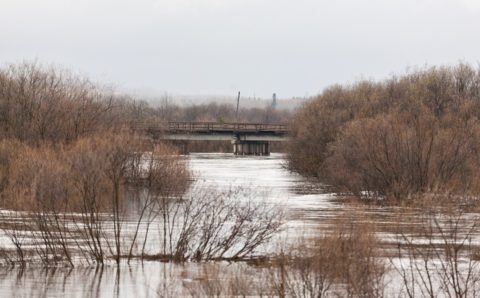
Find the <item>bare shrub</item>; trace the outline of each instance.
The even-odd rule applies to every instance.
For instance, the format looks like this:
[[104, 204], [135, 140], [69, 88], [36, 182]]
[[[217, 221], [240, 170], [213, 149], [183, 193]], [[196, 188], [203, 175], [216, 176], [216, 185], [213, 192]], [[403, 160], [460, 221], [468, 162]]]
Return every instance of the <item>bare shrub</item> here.
[[132, 164], [132, 169], [138, 169], [130, 172], [128, 179], [130, 186], [128, 189], [130, 198], [134, 201], [135, 210], [137, 210], [137, 221], [128, 256], [129, 260], [133, 257], [133, 249], [136, 244], [139, 234], [141, 225], [144, 225], [144, 233], [141, 253], [142, 259], [145, 255], [145, 249], [150, 229], [152, 222], [158, 218], [159, 214], [162, 214], [163, 246], [163, 251], [166, 251], [167, 225], [168, 220], [167, 213], [163, 211], [168, 209], [168, 206], [186, 191], [190, 177], [190, 172], [188, 171], [184, 161], [178, 154], [174, 147], [164, 144], [158, 144], [151, 153], [138, 154], [131, 160]]
[[[2, 139], [0, 142], [0, 194], [2, 194], [6, 187], [8, 185], [12, 170], [12, 163], [27, 150], [27, 146], [19, 141], [14, 139]], [[2, 204], [4, 204], [3, 200], [4, 196], [2, 195]]]
[[408, 199], [415, 193], [444, 192], [475, 195], [479, 193], [478, 178], [479, 161], [477, 157], [480, 147], [478, 141], [479, 124], [477, 111], [480, 98], [479, 72], [465, 63], [452, 67], [435, 67], [417, 70], [400, 77], [393, 77], [382, 82], [361, 82], [352, 86], [330, 88], [299, 110], [293, 124], [288, 157], [290, 169], [325, 180], [341, 191], [347, 191], [361, 197], [378, 197], [392, 199], [396, 201]]
[[16, 210], [25, 210], [31, 212], [19, 218], [25, 219], [24, 227], [16, 226], [20, 231], [7, 233], [23, 261], [23, 254], [19, 233], [25, 238], [25, 233], [29, 233], [34, 244], [36, 254], [46, 263], [65, 259], [72, 265], [70, 249], [68, 242], [69, 234], [66, 224], [65, 212], [69, 211], [69, 203], [71, 199], [71, 185], [68, 179], [68, 170], [49, 146], [44, 146], [40, 148], [24, 150], [20, 156], [13, 160], [8, 184], [4, 192], [6, 206]]
[[350, 191], [358, 196], [377, 197], [399, 200], [404, 200], [417, 193], [428, 192], [448, 192], [465, 193], [471, 191], [477, 191], [477, 170], [479, 165], [472, 151], [477, 147], [478, 124], [475, 120], [443, 127], [432, 114], [429, 118], [428, 111], [423, 110], [418, 118], [402, 114], [391, 114], [370, 119], [363, 119], [351, 122], [347, 127], [344, 134], [335, 142], [331, 146], [332, 155], [327, 160], [330, 176], [330, 181], [341, 189]]
[[360, 212], [347, 213], [344, 219], [335, 220], [331, 231], [322, 236], [314, 238], [310, 241], [304, 241], [297, 244], [280, 255], [273, 263], [274, 269], [270, 269], [272, 288], [279, 297], [329, 297], [333, 296], [350, 297], [383, 297], [385, 285], [384, 280], [386, 268], [379, 252], [379, 244], [376, 238], [374, 225]]
[[[171, 147], [160, 145], [150, 154], [143, 153], [142, 140], [126, 135], [102, 135], [97, 137], [81, 139], [70, 146], [54, 150], [48, 145], [26, 150], [24, 154], [13, 161], [12, 172], [4, 195], [11, 209], [31, 211], [33, 224], [30, 233], [36, 253], [45, 264], [66, 260], [72, 267], [72, 248], [76, 247], [88, 262], [103, 263], [106, 258], [113, 257], [116, 262], [126, 255], [130, 259], [139, 253], [143, 257], [151, 223], [159, 217], [162, 234], [161, 254], [176, 261], [224, 259], [242, 259], [254, 253], [257, 248], [265, 243], [281, 228], [281, 214], [271, 205], [254, 203], [240, 189], [220, 192], [200, 188], [191, 190], [188, 195], [184, 195], [190, 176], [185, 164]], [[129, 242], [130, 234], [124, 229], [132, 212], [127, 211], [130, 206], [136, 206], [138, 211], [134, 228]], [[11, 238], [18, 248], [21, 243], [13, 233]], [[140, 238], [139, 232], [141, 225], [147, 226]], [[141, 252], [135, 249], [141, 246]]]
[[[126, 198], [130, 194], [139, 194], [139, 192], [129, 191], [129, 187], [141, 185], [138, 181], [151, 177], [154, 169], [151, 165], [145, 165], [141, 157], [144, 153], [144, 145], [141, 139], [135, 136], [127, 134], [109, 134], [78, 141], [72, 149], [68, 159], [72, 169], [74, 183], [82, 210], [81, 217], [82, 233], [87, 240], [88, 250], [96, 260], [102, 262], [105, 257], [105, 249], [108, 249], [110, 255], [119, 263], [121, 257], [125, 254], [124, 250], [128, 246], [128, 255], [131, 259], [133, 248], [137, 239], [138, 229], [146, 211], [152, 204], [150, 194], [144, 200], [131, 245], [127, 245], [123, 233], [123, 225], [127, 217], [127, 200], [136, 198]], [[146, 186], [148, 191], [158, 186], [160, 179], [150, 180], [150, 184]], [[111, 231], [106, 228], [107, 223], [111, 227]], [[102, 212], [106, 213], [102, 217]]]
[[161, 216], [166, 219], [163, 234], [164, 239], [163, 255], [171, 256], [175, 261], [228, 259], [233, 260], [243, 259], [253, 254], [259, 246], [264, 244], [280, 230], [282, 223], [282, 213], [277, 207], [260, 203], [255, 203], [247, 197], [242, 198], [241, 189], [236, 189], [222, 192], [200, 187], [190, 191], [179, 199], [174, 201], [170, 201], [166, 208], [161, 210]]
[[[421, 208], [423, 214], [415, 230], [406, 231], [402, 230], [397, 231], [398, 245], [395, 253], [390, 258], [391, 263], [401, 281], [401, 287], [402, 295], [409, 297], [477, 297], [480, 290], [480, 269], [476, 253], [478, 249], [476, 242], [478, 238], [477, 228], [480, 222], [478, 216], [467, 212], [460, 206], [452, 204], [450, 200], [433, 196], [421, 198], [414, 208]], [[439, 198], [442, 202], [439, 207]]]
[[291, 124], [290, 136], [292, 141], [288, 144], [288, 165], [290, 169], [312, 176], [318, 177], [323, 176], [323, 163], [327, 156], [327, 148], [328, 144], [334, 141], [342, 126], [353, 118], [358, 108], [358, 103], [350, 95], [347, 89], [339, 86], [334, 86], [324, 91], [324, 94], [315, 101], [308, 102], [299, 109]]
[[4, 136], [16, 138], [31, 144], [37, 144], [44, 141], [59, 142], [67, 142], [86, 135], [99, 128], [105, 128], [105, 121], [114, 108], [112, 94], [99, 88], [87, 80], [74, 75], [68, 71], [52, 67], [47, 68], [35, 63], [22, 63], [16, 65], [12, 65], [0, 71], [2, 75], [0, 82], [0, 102], [2, 107]]
[[[125, 253], [124, 246], [129, 247], [128, 256], [132, 256], [140, 225], [146, 218], [148, 226], [161, 206], [160, 198], [180, 195], [185, 189], [189, 174], [184, 163], [180, 160], [173, 149], [167, 146], [160, 146], [146, 159], [138, 158], [145, 155], [144, 143], [141, 138], [127, 134], [116, 133], [80, 139], [70, 146], [55, 148], [46, 144], [36, 148], [26, 147], [13, 157], [5, 156], [8, 175], [2, 195], [4, 199], [3, 206], [11, 209], [28, 211], [32, 215], [30, 236], [33, 241], [36, 254], [46, 263], [65, 259], [73, 266], [71, 250], [75, 245], [82, 255], [102, 264], [107, 256], [114, 256], [117, 263]], [[123, 234], [123, 224], [127, 218], [127, 204], [130, 199], [142, 204], [135, 232], [131, 244], [127, 244]], [[13, 244], [18, 248], [22, 245], [17, 234], [9, 234]], [[139, 199], [140, 189], [146, 190], [147, 195], [146, 200]], [[15, 142], [3, 144], [9, 148], [16, 147]], [[144, 237], [144, 247], [148, 233], [148, 228]]]
[[0, 247], [1, 256], [4, 261], [4, 265], [14, 266], [18, 264], [24, 268], [29, 260], [30, 255], [29, 251], [25, 247], [28, 245], [31, 228], [31, 216], [26, 216], [24, 213], [16, 211], [3, 211], [0, 217], [1, 223], [0, 228], [4, 234], [10, 241], [13, 246], [13, 252], [7, 245]]
[[[0, 121], [2, 125], [0, 148], [0, 179], [1, 207], [28, 212], [28, 227], [16, 226], [28, 232], [23, 234], [11, 233], [10, 226], [4, 226], [18, 253], [18, 258], [24, 263], [24, 243], [29, 241], [29, 248], [46, 264], [66, 261], [73, 267], [72, 254], [79, 252], [87, 262], [102, 263], [108, 258], [112, 258], [118, 263], [122, 257], [146, 256], [146, 245], [152, 222], [160, 217], [163, 242], [160, 251], [175, 260], [200, 260], [216, 258], [244, 258], [268, 240], [281, 227], [277, 215], [268, 206], [230, 200], [234, 192], [221, 194], [201, 192], [187, 196], [182, 195], [189, 186], [190, 175], [184, 162], [172, 147], [161, 143], [152, 150], [144, 138], [131, 133], [125, 126], [134, 126], [135, 120], [156, 120], [155, 112], [144, 102], [117, 95], [65, 70], [32, 63], [23, 63], [0, 69]], [[220, 121], [234, 110], [227, 106], [214, 104], [176, 110], [182, 117], [203, 120], [213, 116]], [[274, 121], [286, 113], [269, 109], [252, 109], [241, 113], [243, 117]]]

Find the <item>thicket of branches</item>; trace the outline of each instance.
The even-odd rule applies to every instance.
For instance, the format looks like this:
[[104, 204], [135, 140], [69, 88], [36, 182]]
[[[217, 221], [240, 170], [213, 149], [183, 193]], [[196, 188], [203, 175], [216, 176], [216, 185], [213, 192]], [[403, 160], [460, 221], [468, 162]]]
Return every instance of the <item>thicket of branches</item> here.
[[52, 67], [48, 68], [33, 63], [24, 63], [10, 66], [0, 70], [0, 133], [3, 138], [14, 138], [32, 145], [36, 145], [43, 142], [58, 143], [66, 143], [71, 142], [79, 138], [92, 135], [100, 131], [115, 128], [135, 119], [138, 115], [139, 103], [130, 98], [116, 94], [112, 91], [98, 86], [88, 80], [64, 70]]
[[[235, 202], [233, 193], [186, 192], [191, 183], [191, 176], [184, 159], [175, 147], [164, 143], [152, 144], [142, 131], [134, 130], [137, 122], [169, 120], [159, 114], [160, 109], [151, 108], [144, 102], [114, 93], [66, 71], [25, 63], [0, 69], [0, 208], [9, 210], [1, 214], [0, 228], [11, 241], [11, 247], [1, 245], [0, 252], [6, 262], [24, 264], [32, 259], [41, 260], [46, 266], [55, 263], [67, 263], [73, 266], [75, 258], [90, 263], [102, 264], [109, 258], [119, 263], [121, 258], [150, 258], [180, 261], [222, 259], [226, 258], [239, 259], [251, 254], [280, 228], [281, 215], [265, 205]], [[152, 224], [155, 220], [161, 228], [160, 238], [151, 248], [148, 241], [152, 236]], [[190, 112], [185, 108], [184, 112], [200, 118], [210, 113], [211, 109]]]
[[127, 126], [140, 122], [185, 121], [232, 122], [272, 123], [285, 122], [290, 118], [290, 112], [286, 110], [275, 109], [267, 102], [264, 108], [240, 108], [237, 117], [235, 104], [218, 104], [213, 102], [206, 104], [195, 104], [183, 107], [178, 105], [174, 102], [164, 101], [154, 107], [145, 101], [132, 98], [126, 95], [116, 93], [108, 88], [101, 87], [87, 79], [63, 69], [56, 67], [45, 67], [39, 64], [27, 63], [15, 64], [0, 69], [0, 136], [7, 138], [15, 138], [30, 144], [37, 144], [41, 142], [71, 142], [82, 136], [88, 136], [100, 131]]
[[170, 121], [183, 121], [192, 122], [196, 121], [215, 122], [236, 122], [263, 123], [283, 123], [290, 119], [292, 113], [288, 110], [274, 108], [270, 102], [266, 102], [264, 108], [253, 107], [247, 108], [242, 107], [242, 100], [240, 100], [240, 105], [237, 118], [236, 111], [236, 107], [234, 102], [229, 104], [223, 103], [214, 103], [194, 104], [187, 106], [180, 106], [172, 102], [165, 99], [160, 102], [152, 111], [155, 116]]
[[[74, 188], [67, 184], [73, 181], [81, 181], [80, 177], [71, 177], [75, 172], [92, 180], [99, 175], [91, 171], [103, 171], [105, 176], [110, 176], [122, 184], [127, 184], [132, 177], [134, 168], [140, 166], [131, 164], [140, 152], [155, 151], [154, 145], [141, 135], [144, 132], [132, 130], [130, 124], [137, 121], [143, 121], [146, 116], [142, 111], [148, 109], [143, 103], [96, 85], [88, 80], [62, 69], [52, 67], [48, 68], [34, 63], [24, 63], [9, 66], [0, 70], [0, 188], [3, 204], [8, 207], [19, 208], [35, 208], [26, 196], [38, 196], [41, 190], [32, 190], [37, 184], [51, 192], [57, 187]], [[174, 147], [160, 152], [163, 156], [176, 155]], [[102, 166], [110, 162], [109, 170]], [[42, 186], [52, 182], [52, 187]], [[20, 195], [18, 188], [25, 193]]]
[[301, 173], [319, 178], [334, 186], [340, 191], [346, 191], [360, 197], [386, 198], [390, 200], [403, 201], [418, 194], [427, 193], [478, 194], [480, 135], [480, 70], [466, 64], [461, 64], [451, 67], [434, 67], [416, 70], [401, 76], [394, 76], [381, 82], [363, 81], [350, 86], [333, 86], [302, 107], [294, 117], [288, 159], [290, 168]]

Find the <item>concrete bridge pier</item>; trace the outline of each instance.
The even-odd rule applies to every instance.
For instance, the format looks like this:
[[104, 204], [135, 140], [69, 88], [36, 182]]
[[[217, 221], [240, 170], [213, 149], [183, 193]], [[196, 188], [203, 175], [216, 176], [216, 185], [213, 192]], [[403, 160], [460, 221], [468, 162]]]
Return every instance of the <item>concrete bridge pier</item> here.
[[233, 147], [233, 151], [234, 155], [259, 155], [266, 156], [270, 155], [270, 149], [269, 142], [267, 141], [244, 141], [237, 139], [233, 141], [232, 140]]
[[187, 143], [190, 141], [231, 141], [234, 155], [270, 155], [270, 142], [287, 141], [288, 129], [286, 124], [247, 123], [227, 123], [205, 122], [169, 122], [168, 126], [164, 125], [158, 126], [141, 124], [135, 126], [135, 129], [140, 130], [148, 134], [154, 139], [169, 140], [173, 142], [180, 142], [183, 151], [187, 151]]

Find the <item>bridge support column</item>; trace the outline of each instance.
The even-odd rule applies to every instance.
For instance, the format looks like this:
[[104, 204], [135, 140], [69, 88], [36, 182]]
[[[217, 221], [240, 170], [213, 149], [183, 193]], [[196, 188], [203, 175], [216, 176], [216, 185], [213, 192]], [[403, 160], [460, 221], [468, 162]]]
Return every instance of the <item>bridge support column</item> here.
[[232, 141], [233, 147], [233, 153], [236, 155], [259, 155], [266, 156], [270, 155], [270, 145], [268, 141], [242, 141], [237, 139], [237, 140]]

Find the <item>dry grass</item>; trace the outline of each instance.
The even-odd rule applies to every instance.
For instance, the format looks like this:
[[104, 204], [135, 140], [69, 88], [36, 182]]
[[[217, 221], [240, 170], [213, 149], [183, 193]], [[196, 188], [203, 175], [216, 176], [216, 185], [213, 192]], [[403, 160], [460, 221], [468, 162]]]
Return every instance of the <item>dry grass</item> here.
[[279, 297], [329, 297], [333, 296], [350, 297], [382, 297], [383, 293], [386, 268], [384, 263], [379, 256], [378, 242], [375, 235], [375, 227], [363, 214], [355, 212], [347, 214], [340, 219], [335, 221], [331, 231], [324, 235], [296, 245], [280, 254], [273, 263], [270, 272], [271, 276], [270, 280], [274, 291]]

